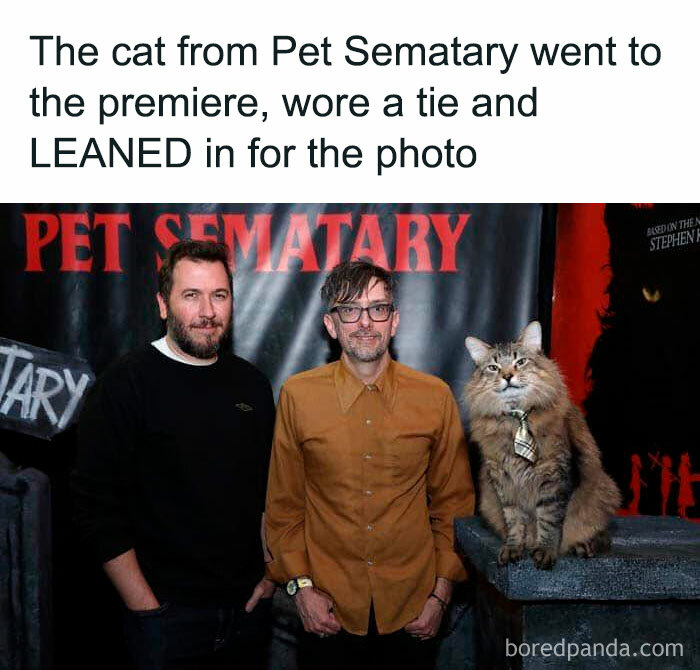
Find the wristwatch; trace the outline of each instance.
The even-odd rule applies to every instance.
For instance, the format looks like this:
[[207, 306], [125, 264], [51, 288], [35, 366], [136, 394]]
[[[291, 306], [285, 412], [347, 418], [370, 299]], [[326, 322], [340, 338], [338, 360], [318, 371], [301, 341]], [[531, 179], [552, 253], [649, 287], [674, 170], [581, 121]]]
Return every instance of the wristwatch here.
[[300, 589], [313, 586], [313, 583], [311, 579], [307, 577], [300, 577], [292, 579], [287, 583], [286, 588], [287, 593], [291, 596], [294, 596]]

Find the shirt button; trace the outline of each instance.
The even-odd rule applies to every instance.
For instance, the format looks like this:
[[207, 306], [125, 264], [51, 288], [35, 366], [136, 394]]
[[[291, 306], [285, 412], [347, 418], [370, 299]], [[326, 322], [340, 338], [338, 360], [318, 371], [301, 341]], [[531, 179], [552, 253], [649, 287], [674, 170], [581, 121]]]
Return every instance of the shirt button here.
[[371, 567], [372, 566], [374, 565], [374, 561], [370, 559], [368, 560], [367, 561], [367, 565]]
[[366, 419], [365, 423], [368, 425], [372, 423], [372, 420], [370, 419]]
[[372, 392], [377, 390], [377, 388], [375, 385], [371, 384], [366, 387], [368, 391]]
[[372, 456], [371, 454], [364, 454], [364, 460], [371, 460]]
[[371, 524], [368, 524], [367, 526], [367, 530], [371, 532], [374, 528], [375, 527]]
[[365, 495], [370, 496], [374, 493], [370, 490], [365, 490]]

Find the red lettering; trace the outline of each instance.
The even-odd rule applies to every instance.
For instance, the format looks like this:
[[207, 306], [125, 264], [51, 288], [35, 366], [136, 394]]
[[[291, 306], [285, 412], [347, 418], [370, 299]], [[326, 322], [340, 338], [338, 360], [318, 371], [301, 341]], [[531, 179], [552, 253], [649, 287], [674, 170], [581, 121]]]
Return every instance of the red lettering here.
[[250, 228], [246, 227], [245, 214], [222, 214], [224, 225], [224, 231], [225, 240], [231, 251], [232, 268], [235, 269], [235, 261], [236, 239], [244, 258], [248, 258], [252, 247], [253, 237], [256, 241], [256, 272], [272, 272], [272, 267], [270, 261], [271, 239], [271, 214], [255, 214]]
[[[169, 249], [174, 244], [179, 241], [179, 237], [174, 234], [171, 230], [169, 224], [174, 223], [178, 228], [182, 229], [182, 222], [179, 214], [169, 213], [165, 213], [158, 216], [155, 222], [155, 234], [157, 239], [165, 249]], [[157, 268], [159, 271], [163, 263], [160, 255], [156, 253]]]
[[[360, 218], [360, 223], [351, 255], [351, 260], [361, 257], [369, 257], [373, 263], [386, 269], [389, 269], [388, 261], [378, 220], [378, 216], [373, 214], [363, 214]], [[364, 238], [367, 237], [369, 245], [364, 247]]]
[[[22, 215], [25, 222], [26, 256], [27, 262], [26, 261], [25, 271], [32, 272], [43, 272], [43, 268], [41, 260], [41, 249], [55, 239], [59, 231], [59, 224], [58, 217], [52, 214], [36, 213], [26, 213]], [[46, 231], [42, 235], [42, 229]]]
[[[396, 248], [395, 271], [411, 271], [410, 260], [410, 250], [414, 249], [417, 259], [415, 271], [433, 271], [429, 248], [425, 239], [430, 229], [430, 218], [424, 214], [396, 214], [397, 225], [396, 238]], [[410, 234], [412, 224], [416, 225], [417, 229], [416, 233], [412, 238]]]
[[[278, 266], [276, 271], [288, 271], [288, 267], [290, 258], [295, 257], [301, 259], [301, 272], [316, 272], [320, 271], [317, 259], [313, 245], [307, 215], [305, 214], [290, 214], [290, 223], [284, 243]], [[294, 244], [296, 238], [300, 241], [298, 245]]]
[[78, 249], [84, 249], [91, 250], [89, 232], [79, 232], [78, 227], [90, 229], [90, 223], [86, 212], [64, 213], [59, 214], [61, 225], [62, 253], [62, 263], [59, 271], [76, 272], [80, 271], [91, 272], [93, 261], [92, 257], [85, 259], [78, 258]]
[[454, 230], [450, 229], [449, 218], [450, 214], [442, 214], [434, 213], [430, 215], [435, 230], [441, 243], [442, 251], [441, 265], [439, 269], [440, 272], [456, 272], [456, 245], [472, 214], [459, 214], [457, 220]]
[[332, 269], [340, 263], [341, 255], [341, 226], [347, 226], [352, 229], [352, 221], [350, 212], [334, 214], [325, 213], [319, 215], [317, 220], [316, 227], [326, 226], [326, 257], [324, 270], [328, 271]]
[[[219, 224], [216, 213], [209, 213], [205, 214], [189, 214], [190, 228], [190, 236], [193, 240], [218, 242], [218, 234]], [[209, 226], [214, 228], [216, 232], [206, 232]]]
[[120, 237], [119, 239], [120, 226], [125, 226], [129, 231], [131, 228], [130, 215], [126, 212], [120, 213], [96, 213], [94, 216], [93, 227], [96, 231], [99, 226], [104, 226], [104, 237], [105, 257], [104, 272], [123, 272], [120, 260]]

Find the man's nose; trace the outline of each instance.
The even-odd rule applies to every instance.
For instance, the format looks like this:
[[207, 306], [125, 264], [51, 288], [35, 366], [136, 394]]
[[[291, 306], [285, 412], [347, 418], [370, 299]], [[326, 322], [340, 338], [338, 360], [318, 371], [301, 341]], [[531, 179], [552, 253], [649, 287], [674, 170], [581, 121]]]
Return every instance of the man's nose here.
[[363, 328], [367, 328], [371, 326], [372, 322], [369, 316], [369, 313], [367, 309], [362, 309], [360, 316], [360, 324]]
[[201, 317], [212, 318], [215, 316], [215, 311], [213, 302], [211, 298], [203, 295], [199, 303], [199, 314]]

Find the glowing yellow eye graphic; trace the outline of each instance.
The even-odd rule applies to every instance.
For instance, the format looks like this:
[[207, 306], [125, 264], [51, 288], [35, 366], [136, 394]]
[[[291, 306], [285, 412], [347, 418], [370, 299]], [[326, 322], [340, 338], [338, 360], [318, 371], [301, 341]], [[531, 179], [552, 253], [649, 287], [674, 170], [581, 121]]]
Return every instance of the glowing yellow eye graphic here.
[[658, 302], [661, 299], [662, 295], [661, 291], [658, 289], [649, 290], [645, 285], [642, 289], [643, 296], [647, 302], [654, 303]]

